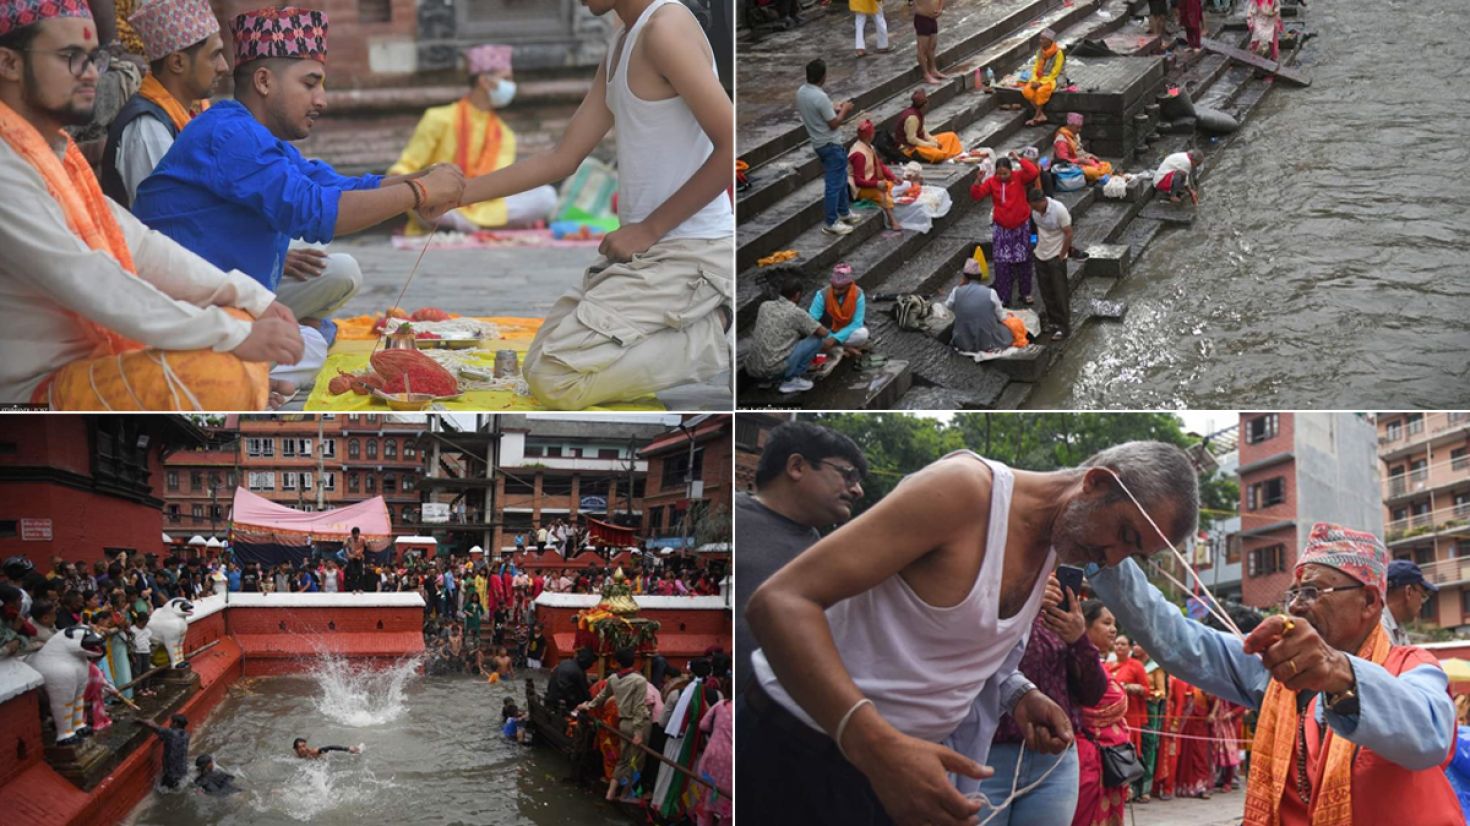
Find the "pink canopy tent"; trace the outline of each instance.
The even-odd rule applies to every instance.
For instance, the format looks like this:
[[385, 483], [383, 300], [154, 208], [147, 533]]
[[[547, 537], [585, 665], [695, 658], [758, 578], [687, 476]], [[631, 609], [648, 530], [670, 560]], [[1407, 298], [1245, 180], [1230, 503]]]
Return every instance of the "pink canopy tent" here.
[[369, 551], [380, 552], [391, 548], [392, 532], [391, 521], [385, 500], [380, 496], [348, 506], [315, 512], [298, 511], [269, 500], [238, 487], [234, 495], [231, 531], [232, 544], [241, 561], [254, 561], [271, 564], [294, 560], [309, 554], [313, 542], [341, 543], [349, 536], [353, 527], [357, 527], [366, 540]]

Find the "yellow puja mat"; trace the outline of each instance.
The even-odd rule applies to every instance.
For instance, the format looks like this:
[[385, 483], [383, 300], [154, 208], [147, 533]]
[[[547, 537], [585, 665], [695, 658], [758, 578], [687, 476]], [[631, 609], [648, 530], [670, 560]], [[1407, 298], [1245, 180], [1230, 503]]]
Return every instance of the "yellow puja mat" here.
[[[372, 328], [380, 316], [367, 315], [337, 320], [338, 334], [305, 404], [305, 410], [315, 412], [389, 412], [387, 403], [370, 395], [359, 395], [350, 391], [336, 395], [329, 394], [328, 384], [339, 372], [362, 373], [371, 370], [369, 361], [377, 338]], [[472, 365], [493, 370], [496, 350], [515, 350], [521, 364], [543, 320], [539, 318], [475, 317], [479, 321], [493, 323], [500, 328], [501, 338], [485, 340], [481, 348], [457, 351]], [[437, 403], [448, 411], [547, 411], [533, 396], [521, 395], [510, 389], [499, 390], [468, 390], [456, 399]], [[588, 411], [662, 411], [667, 408], [653, 395], [636, 400], [588, 407]]]

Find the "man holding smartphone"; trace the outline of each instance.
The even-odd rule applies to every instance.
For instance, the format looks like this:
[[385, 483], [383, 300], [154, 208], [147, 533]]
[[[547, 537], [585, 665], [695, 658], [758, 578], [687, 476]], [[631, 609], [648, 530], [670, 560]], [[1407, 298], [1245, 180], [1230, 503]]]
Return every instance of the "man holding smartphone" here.
[[[1116, 565], [1131, 556], [1147, 556], [1168, 546], [1149, 525], [1150, 517], [1178, 543], [1197, 528], [1198, 488], [1194, 466], [1179, 448], [1158, 442], [1132, 442], [1104, 450], [1078, 468], [1045, 473], [1018, 471], [965, 450], [946, 456], [907, 478], [887, 497], [795, 558], [752, 594], [744, 616], [762, 647], [751, 655], [754, 677], [736, 708], [741, 754], [737, 783], [764, 790], [741, 804], [751, 822], [822, 824], [883, 823], [950, 825], [971, 823], [981, 805], [958, 791], [949, 774], [981, 780], [992, 773], [983, 764], [1001, 712], [1010, 711], [1034, 752], [1059, 753], [1071, 744], [1074, 732], [1064, 712], [1017, 671], [1028, 628], [1041, 608], [1048, 572], [1055, 563]], [[1133, 504], [1121, 483], [1149, 509], [1147, 517]]]

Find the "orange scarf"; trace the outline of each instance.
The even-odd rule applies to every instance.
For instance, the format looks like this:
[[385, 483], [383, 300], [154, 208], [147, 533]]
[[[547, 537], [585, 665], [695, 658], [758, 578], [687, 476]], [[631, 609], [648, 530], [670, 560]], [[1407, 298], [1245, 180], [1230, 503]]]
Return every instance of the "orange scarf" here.
[[[1287, 784], [1295, 782], [1298, 717], [1295, 694], [1272, 679], [1261, 704], [1245, 807], [1244, 826], [1280, 826], [1280, 804], [1283, 793], [1296, 794], [1295, 790], [1287, 791]], [[1351, 826], [1353, 818], [1351, 793], [1354, 744], [1337, 736], [1329, 727], [1323, 745], [1325, 766], [1312, 791], [1309, 815], [1312, 826]], [[1381, 625], [1376, 624], [1356, 655], [1381, 666], [1388, 658], [1391, 643]], [[1313, 713], [1310, 705], [1305, 713]]]
[[1080, 157], [1082, 153], [1080, 141], [1068, 127], [1063, 126], [1058, 129], [1058, 137], [1066, 141], [1072, 152], [1075, 157]]
[[[21, 158], [37, 170], [51, 195], [61, 207], [69, 229], [90, 248], [111, 255], [126, 272], [136, 275], [136, 268], [122, 231], [111, 211], [89, 164], [70, 137], [65, 135], [66, 145], [65, 155], [61, 159], [34, 126], [5, 104], [0, 101], [0, 137]], [[92, 338], [102, 342], [106, 355], [144, 348], [139, 344], [82, 316], [73, 313], [78, 324], [91, 333]]]
[[827, 288], [825, 302], [825, 313], [833, 320], [829, 328], [834, 333], [846, 327], [855, 317], [858, 292], [856, 285], [850, 285], [845, 298], [839, 306], [834, 296], [833, 288]]
[[457, 143], [456, 162], [466, 176], [474, 177], [496, 170], [502, 139], [502, 129], [500, 120], [494, 112], [488, 113], [490, 120], [478, 158], [472, 164], [469, 159], [471, 116], [472, 105], [467, 96], [458, 102], [456, 114]]
[[196, 101], [194, 105], [187, 109], [161, 84], [151, 72], [144, 77], [138, 94], [145, 99], [157, 105], [167, 113], [176, 130], [181, 130], [193, 117], [209, 108], [209, 100]]

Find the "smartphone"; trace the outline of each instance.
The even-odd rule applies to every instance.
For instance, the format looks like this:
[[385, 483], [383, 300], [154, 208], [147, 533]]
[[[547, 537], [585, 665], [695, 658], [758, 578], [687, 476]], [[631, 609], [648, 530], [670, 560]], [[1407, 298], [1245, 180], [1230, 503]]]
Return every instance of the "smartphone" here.
[[1063, 591], [1063, 600], [1060, 608], [1069, 611], [1073, 609], [1067, 594], [1067, 588], [1074, 594], [1079, 593], [1081, 589], [1084, 572], [1081, 568], [1067, 565], [1058, 565], [1055, 572]]

